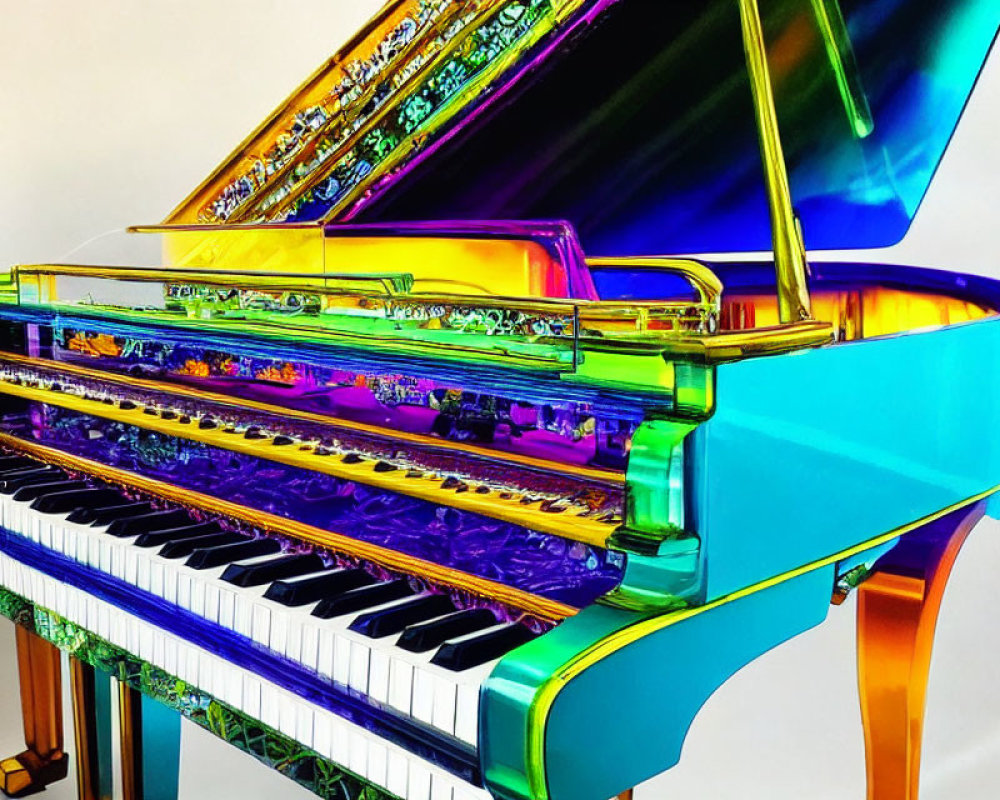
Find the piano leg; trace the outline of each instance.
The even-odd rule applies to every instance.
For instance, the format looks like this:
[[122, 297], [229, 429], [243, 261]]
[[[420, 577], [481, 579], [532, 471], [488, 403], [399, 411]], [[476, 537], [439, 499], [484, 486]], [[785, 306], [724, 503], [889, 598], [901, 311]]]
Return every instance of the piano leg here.
[[916, 800], [918, 796], [921, 746], [927, 682], [936, 621], [947, 580], [962, 544], [985, 511], [982, 503], [950, 514], [905, 535], [898, 545], [877, 562], [874, 574], [858, 588], [858, 659], [860, 696], [865, 737], [869, 800]]
[[63, 749], [60, 655], [59, 649], [18, 624], [16, 628], [16, 638], [24, 735], [26, 750], [15, 756], [0, 761], [0, 788], [6, 795], [15, 796], [38, 790], [49, 784], [67, 776], [68, 758]]
[[70, 671], [72, 683], [72, 690], [78, 800], [110, 800], [112, 793], [112, 768], [110, 702], [110, 676], [70, 656]]
[[180, 715], [172, 710], [121, 682], [119, 686], [119, 701], [123, 800], [176, 800], [178, 793], [180, 742]]

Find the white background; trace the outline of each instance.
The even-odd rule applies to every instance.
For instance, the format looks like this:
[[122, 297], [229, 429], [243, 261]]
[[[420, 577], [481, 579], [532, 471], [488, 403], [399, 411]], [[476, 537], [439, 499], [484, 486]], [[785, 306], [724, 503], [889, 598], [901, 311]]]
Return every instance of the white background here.
[[[381, 0], [210, 0], [86, 0], [0, 0], [0, 265], [63, 260], [84, 242], [130, 224], [158, 222], [283, 98], [381, 5]], [[864, 797], [863, 747], [854, 674], [854, 602], [832, 609], [827, 623], [758, 660], [729, 681], [708, 703], [692, 727], [680, 766], [638, 789], [639, 800], [663, 797], [788, 800]], [[1000, 650], [996, 587], [1000, 566], [1000, 525], [989, 520], [979, 526], [959, 560], [942, 611], [929, 693], [923, 774], [924, 800], [992, 800], [1000, 795], [1000, 695], [995, 678]], [[908, 238], [897, 249], [872, 255], [881, 260], [947, 268], [999, 277], [1000, 139], [1000, 55], [989, 63]], [[264, 798], [309, 796], [297, 787], [191, 725], [185, 725], [181, 791], [186, 798]], [[9, 624], [0, 624], [0, 758], [21, 750], [12, 636]], [[119, 238], [109, 236], [96, 251], [124, 258]], [[977, 391], [976, 363], [968, 364], [967, 383], [954, 391]], [[76, 796], [67, 781], [49, 792], [52, 798]]]

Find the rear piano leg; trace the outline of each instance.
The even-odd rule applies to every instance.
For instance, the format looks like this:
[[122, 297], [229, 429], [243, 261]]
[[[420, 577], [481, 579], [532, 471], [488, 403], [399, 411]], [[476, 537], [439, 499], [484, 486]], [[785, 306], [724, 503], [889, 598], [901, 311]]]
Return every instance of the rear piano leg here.
[[119, 683], [119, 706], [123, 800], [177, 800], [180, 763], [180, 714], [125, 684]]
[[60, 654], [57, 648], [19, 624], [16, 628], [16, 639], [22, 712], [26, 750], [17, 755], [0, 761], [0, 789], [7, 795], [16, 796], [39, 790], [67, 776], [68, 758], [63, 749]]
[[111, 800], [113, 791], [111, 740], [111, 699], [110, 690], [111, 680], [110, 675], [70, 656], [70, 671], [72, 686], [73, 713], [78, 800]]
[[904, 536], [900, 543], [877, 563], [875, 573], [858, 588], [858, 653], [859, 685], [866, 749], [868, 800], [918, 800], [920, 760], [926, 692], [935, 627], [946, 584], [960, 548], [984, 512], [984, 503], [978, 503], [928, 524]]

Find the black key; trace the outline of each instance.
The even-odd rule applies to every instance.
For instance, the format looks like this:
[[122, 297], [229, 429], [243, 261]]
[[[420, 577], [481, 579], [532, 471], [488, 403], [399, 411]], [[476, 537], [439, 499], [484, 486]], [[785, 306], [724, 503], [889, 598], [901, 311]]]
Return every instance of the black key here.
[[61, 470], [49, 467], [44, 468], [12, 471], [0, 478], [0, 493], [11, 495], [22, 487], [36, 483], [52, 482], [66, 477]]
[[222, 579], [237, 586], [246, 587], [258, 586], [280, 580], [320, 571], [324, 566], [321, 558], [315, 554], [293, 554], [274, 558], [262, 563], [252, 564], [233, 563], [222, 574]]
[[0, 479], [19, 476], [23, 474], [32, 473], [45, 470], [50, 471], [57, 470], [53, 465], [37, 462], [28, 462], [30, 463], [19, 465], [15, 464], [0, 470]]
[[407, 627], [395, 645], [410, 652], [425, 652], [442, 645], [445, 641], [472, 633], [476, 631], [495, 626], [497, 622], [495, 615], [487, 609], [469, 609], [454, 613], [440, 619], [432, 620]]
[[510, 651], [534, 638], [534, 634], [524, 625], [513, 623], [503, 628], [496, 628], [480, 635], [451, 642], [444, 643], [431, 659], [431, 663], [453, 671], [460, 671], [474, 667], [498, 658]]
[[277, 581], [268, 588], [263, 597], [289, 607], [297, 607], [318, 601], [330, 595], [373, 584], [376, 579], [364, 570], [359, 568], [345, 568], [341, 569], [332, 569], [325, 573], [301, 580], [289, 581], [285, 580]]
[[[80, 508], [73, 511], [66, 520], [70, 522], [95, 526], [104, 526], [119, 518], [147, 513], [152, 510], [151, 504], [147, 502], [121, 502], [95, 509]], [[127, 499], [119, 495], [119, 502]]]
[[188, 525], [194, 522], [187, 513], [180, 509], [164, 510], [154, 511], [144, 514], [117, 519], [110, 524], [107, 531], [111, 536], [124, 537], [139, 535], [143, 533]]
[[140, 547], [150, 547], [161, 546], [173, 541], [204, 536], [220, 532], [222, 529], [216, 521], [208, 521], [185, 526], [177, 527], [144, 533], [138, 536], [133, 545]]
[[188, 567], [199, 570], [216, 568], [235, 561], [269, 555], [280, 552], [281, 548], [280, 544], [277, 540], [266, 538], [257, 538], [249, 541], [198, 549], [194, 550], [186, 563]]
[[87, 489], [87, 483], [81, 480], [70, 480], [66, 479], [40, 483], [35, 483], [19, 488], [13, 495], [13, 500], [20, 502], [32, 501], [41, 496], [65, 491]]
[[107, 488], [88, 488], [80, 490], [59, 492], [38, 497], [31, 503], [31, 508], [44, 513], [56, 514], [67, 513], [81, 507], [98, 508], [118, 499], [122, 496], [117, 491]]
[[272, 446], [285, 446], [290, 445], [294, 443], [293, 439], [287, 436], [283, 435], [277, 435], [272, 441]]
[[420, 623], [455, 611], [455, 606], [448, 596], [440, 594], [422, 596], [389, 608], [370, 612], [360, 615], [350, 624], [349, 629], [372, 638], [379, 638], [399, 633], [410, 625]]
[[408, 596], [414, 593], [407, 580], [399, 579], [351, 590], [323, 599], [311, 613], [315, 616], [326, 619], [354, 612], [359, 612], [372, 607]]
[[190, 556], [195, 550], [215, 547], [248, 541], [249, 537], [235, 532], [223, 531], [223, 532], [169, 542], [159, 551], [159, 555], [165, 558], [184, 558]]
[[198, 428], [204, 430], [213, 429], [217, 427], [217, 423], [212, 419], [207, 417], [204, 417], [199, 420]]
[[41, 466], [40, 462], [38, 462], [24, 456], [12, 455], [0, 457], [0, 472]]

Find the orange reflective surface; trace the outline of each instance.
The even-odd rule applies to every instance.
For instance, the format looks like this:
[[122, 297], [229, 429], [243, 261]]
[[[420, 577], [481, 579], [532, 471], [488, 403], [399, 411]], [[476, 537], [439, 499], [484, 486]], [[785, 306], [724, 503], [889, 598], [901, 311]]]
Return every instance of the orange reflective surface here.
[[916, 800], [919, 793], [920, 761], [928, 676], [937, 618], [947, 581], [961, 546], [983, 514], [983, 504], [977, 504], [962, 518], [942, 549], [930, 552], [922, 569], [879, 569], [859, 587], [858, 608], [858, 663], [859, 685], [866, 748], [868, 800]]

